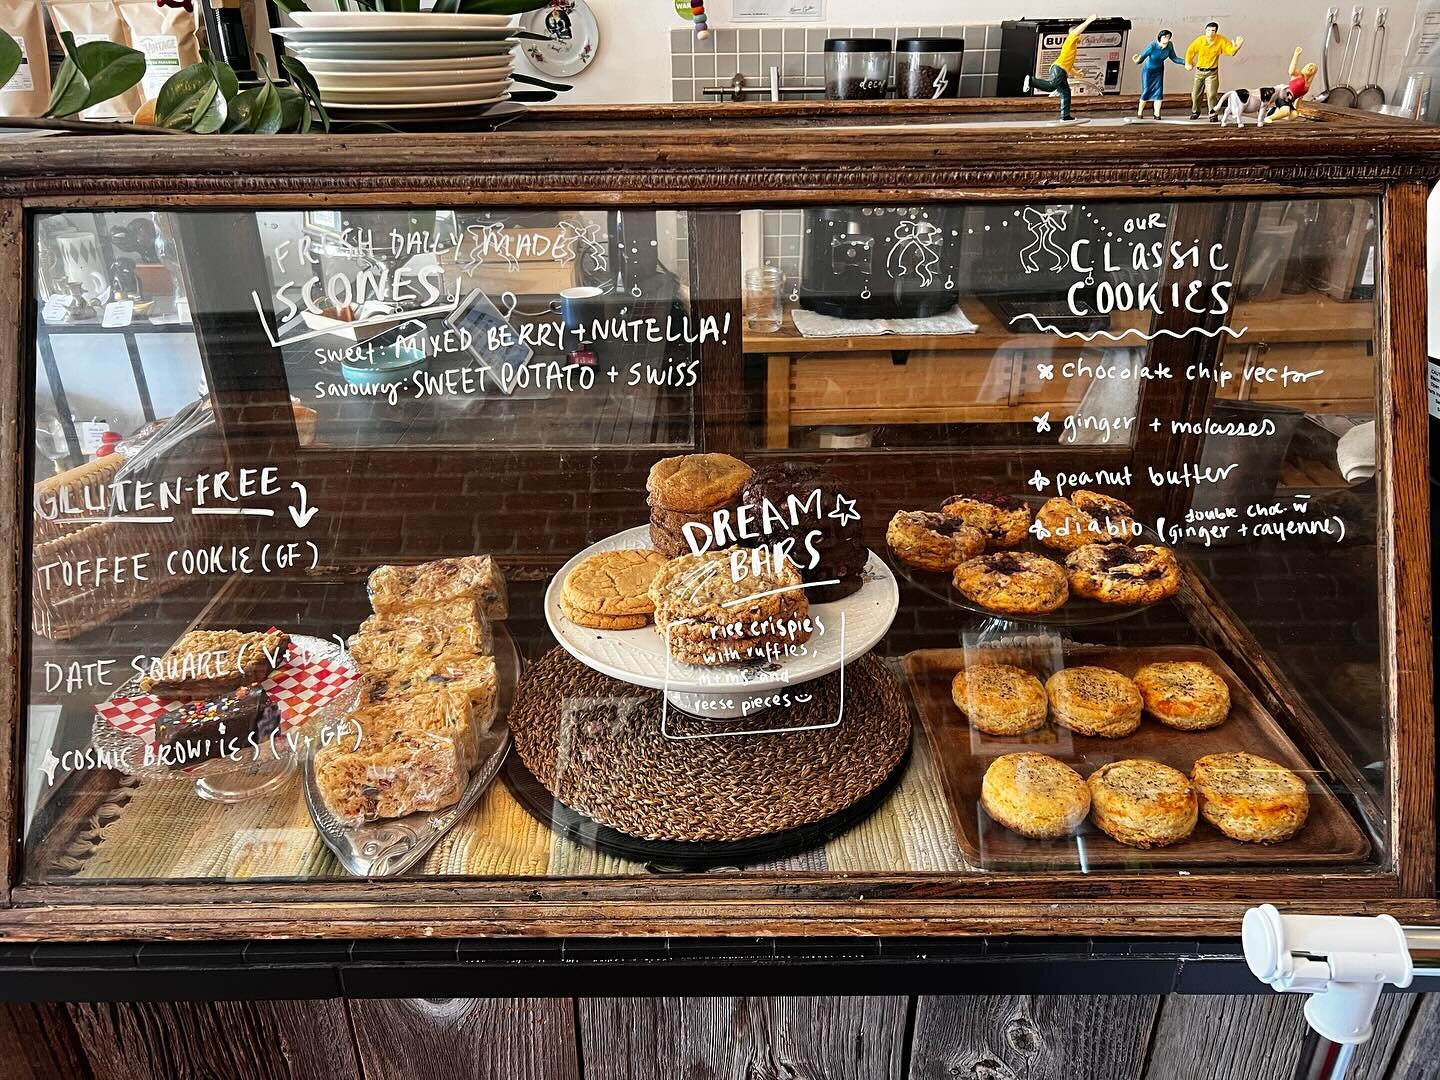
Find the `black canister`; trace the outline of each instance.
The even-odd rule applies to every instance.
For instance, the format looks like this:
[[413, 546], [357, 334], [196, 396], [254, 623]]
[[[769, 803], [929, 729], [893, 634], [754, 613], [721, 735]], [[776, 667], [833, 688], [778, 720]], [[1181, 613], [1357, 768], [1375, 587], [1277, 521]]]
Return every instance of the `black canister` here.
[[964, 42], [958, 38], [921, 37], [900, 39], [896, 44], [894, 61], [896, 97], [908, 99], [933, 99], [957, 97]]
[[826, 96], [831, 100], [852, 100], [877, 99], [886, 97], [892, 57], [892, 48], [889, 39], [861, 38], [832, 38], [825, 41]]

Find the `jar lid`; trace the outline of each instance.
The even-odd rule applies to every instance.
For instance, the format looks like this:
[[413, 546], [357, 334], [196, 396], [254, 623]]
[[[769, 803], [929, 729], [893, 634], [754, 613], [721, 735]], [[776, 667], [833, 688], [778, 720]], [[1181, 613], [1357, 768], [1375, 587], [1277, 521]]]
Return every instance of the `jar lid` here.
[[957, 38], [935, 37], [902, 38], [896, 42], [895, 48], [897, 52], [950, 52], [961, 53], [964, 49], [963, 39]]
[[824, 52], [890, 52], [892, 47], [889, 39], [867, 38], [832, 38], [826, 40], [824, 46]]

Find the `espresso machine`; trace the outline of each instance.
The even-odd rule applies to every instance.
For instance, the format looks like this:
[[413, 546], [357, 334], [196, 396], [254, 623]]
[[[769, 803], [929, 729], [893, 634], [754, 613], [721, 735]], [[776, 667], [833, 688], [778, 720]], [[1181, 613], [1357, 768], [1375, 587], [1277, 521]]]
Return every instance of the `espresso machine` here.
[[803, 213], [802, 261], [799, 305], [807, 310], [842, 318], [923, 318], [943, 314], [959, 302], [958, 272], [962, 210], [957, 207], [933, 205], [912, 207], [839, 207], [808, 209]]

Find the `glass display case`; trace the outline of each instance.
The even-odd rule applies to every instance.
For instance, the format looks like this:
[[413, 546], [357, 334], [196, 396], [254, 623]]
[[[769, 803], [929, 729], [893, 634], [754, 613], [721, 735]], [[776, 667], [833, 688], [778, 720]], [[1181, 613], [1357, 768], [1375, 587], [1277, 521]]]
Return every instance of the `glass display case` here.
[[6, 356], [19, 562], [3, 571], [12, 624], [10, 894], [0, 922], [19, 933], [263, 935], [344, 919], [360, 934], [465, 933], [845, 933], [1205, 933], [1255, 899], [1434, 915], [1433, 758], [1423, 340], [1423, 206], [1440, 154], [1421, 127], [1318, 109], [1273, 136], [1093, 122], [1056, 137], [1025, 113], [977, 117], [959, 103], [890, 104], [799, 125], [792, 109], [673, 110], [665, 127], [625, 113], [561, 113], [486, 135], [259, 139], [255, 173], [231, 173], [218, 138], [186, 138], [161, 162], [135, 137], [58, 155], [41, 139], [0, 148], [0, 205], [12, 252]]

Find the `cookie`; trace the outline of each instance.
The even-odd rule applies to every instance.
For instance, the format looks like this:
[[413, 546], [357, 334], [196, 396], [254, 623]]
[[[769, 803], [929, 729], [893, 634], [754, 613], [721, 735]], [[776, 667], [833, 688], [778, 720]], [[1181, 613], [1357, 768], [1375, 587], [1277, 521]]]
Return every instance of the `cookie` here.
[[1181, 573], [1173, 553], [1169, 548], [1152, 545], [1129, 545], [1122, 543], [1091, 543], [1072, 551], [1066, 558], [1069, 587], [1075, 594], [1109, 604], [1130, 606], [1157, 602], [1173, 595], [1180, 587]]
[[565, 618], [576, 625], [594, 629], [613, 630], [628, 630], [642, 628], [651, 622], [650, 616], [645, 614], [621, 615], [608, 615], [591, 612], [576, 608], [568, 602], [562, 591], [559, 601], [560, 609]]
[[1120, 500], [1087, 490], [1077, 490], [1067, 497], [1050, 498], [1035, 515], [1037, 536], [1041, 544], [1054, 550], [1069, 552], [1088, 544], [1124, 542], [1138, 535], [1139, 529], [1134, 519], [1134, 510]]
[[936, 572], [951, 572], [961, 563], [982, 553], [986, 545], [985, 534], [954, 516], [924, 511], [902, 511], [893, 516], [886, 530], [886, 542], [897, 557], [908, 565], [924, 570]]
[[1228, 837], [1247, 842], [1270, 843], [1287, 840], [1302, 828], [1308, 816], [1309, 802], [1304, 780], [1290, 769], [1257, 755], [1239, 751], [1207, 755], [1195, 761], [1191, 776], [1204, 818]]
[[959, 494], [946, 499], [941, 512], [985, 533], [987, 548], [1005, 548], [1017, 546], [1025, 539], [1032, 520], [1030, 508], [1023, 500], [1010, 495], [988, 493], [984, 494]]
[[1167, 726], [1181, 730], [1194, 731], [1217, 727], [1227, 718], [1230, 707], [1230, 697], [1228, 687], [1223, 678], [1203, 663], [1196, 661], [1153, 662], [1135, 672], [1134, 682], [1142, 697], [1145, 711]]
[[1048, 706], [1045, 688], [1037, 677], [1021, 668], [1006, 664], [975, 664], [959, 671], [952, 680], [952, 699], [971, 726], [984, 733], [999, 736], [1017, 735], [1036, 730], [1045, 724]]
[[661, 507], [651, 505], [650, 510], [650, 521], [669, 531], [683, 536], [684, 526], [691, 523], [704, 525], [707, 531], [713, 531], [714, 521], [714, 511], [707, 511], [699, 513], [690, 513], [667, 510]]
[[654, 549], [667, 557], [674, 557], [691, 553], [690, 545], [681, 534], [669, 530], [652, 521], [649, 527], [649, 537]]
[[724, 624], [778, 617], [786, 612], [807, 607], [798, 572], [788, 564], [754, 573], [747, 558], [741, 561], [747, 572], [739, 581], [734, 580], [729, 551], [683, 555], [668, 562], [651, 581], [649, 594], [655, 606], [657, 624], [682, 619]]
[[1045, 556], [1024, 552], [1006, 551], [975, 557], [961, 563], [955, 568], [952, 579], [954, 586], [966, 597], [990, 611], [1015, 614], [1040, 614], [1052, 612], [1062, 606], [1068, 597], [1068, 586], [1063, 568]]
[[859, 511], [842, 515], [847, 519], [842, 523], [839, 515], [833, 517], [840, 496], [850, 499], [839, 478], [815, 465], [805, 462], [781, 462], [761, 466], [746, 482], [740, 496], [740, 505], [749, 507], [757, 524], [768, 537], [798, 531], [802, 534], [814, 528], [836, 538], [860, 535]]
[[1105, 765], [1091, 774], [1088, 781], [1091, 797], [1091, 816], [1096, 826], [1122, 844], [1142, 848], [1166, 846], [1185, 839], [1192, 833], [1198, 817], [1198, 800], [1189, 779], [1175, 768], [1151, 760], [1127, 759]]
[[1046, 690], [1052, 715], [1058, 724], [1082, 735], [1110, 738], [1124, 737], [1134, 732], [1139, 726], [1142, 708], [1141, 694], [1133, 682], [1119, 672], [1095, 666], [1079, 666], [1061, 669], [1046, 681]]
[[651, 469], [647, 479], [647, 491], [653, 506], [672, 511], [696, 514], [712, 510], [736, 500], [752, 472], [751, 468], [739, 459], [723, 453], [701, 453], [660, 459]]
[[989, 765], [982, 779], [981, 804], [992, 819], [1019, 835], [1039, 839], [1058, 838], [1072, 834], [1080, 827], [1090, 810], [1091, 796], [1085, 781], [1069, 766], [1050, 756], [1034, 752], [1022, 752], [999, 756]]
[[624, 549], [596, 553], [579, 562], [566, 576], [562, 585], [562, 596], [572, 608], [594, 614], [619, 616], [650, 615], [655, 609], [648, 593], [649, 583], [668, 560], [664, 554], [650, 549]]

